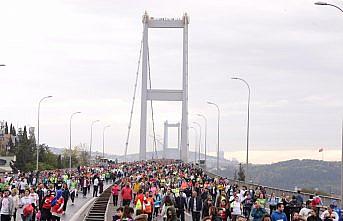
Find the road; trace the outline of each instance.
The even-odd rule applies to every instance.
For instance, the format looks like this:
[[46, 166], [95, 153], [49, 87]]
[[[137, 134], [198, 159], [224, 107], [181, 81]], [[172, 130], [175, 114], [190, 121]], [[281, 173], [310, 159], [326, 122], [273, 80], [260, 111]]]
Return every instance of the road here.
[[[61, 221], [70, 221], [73, 217], [88, 201], [93, 198], [92, 196], [93, 192], [93, 188], [92, 186], [89, 194], [87, 194], [86, 198], [83, 198], [82, 192], [79, 192], [79, 194], [78, 198], [75, 198], [74, 205], [71, 204], [71, 200], [69, 199], [67, 207], [65, 214], [61, 217]], [[107, 185], [105, 182], [104, 189], [113, 184], [109, 182]]]
[[[107, 208], [112, 208], [111, 211], [108, 211], [108, 216], [107, 218], [111, 220], [112, 220], [111, 218], [114, 214], [115, 216], [115, 211], [117, 208], [118, 207], [114, 207], [112, 195], [110, 198], [109, 207]], [[185, 212], [185, 221], [191, 221], [192, 219], [191, 215], [189, 213]], [[122, 204], [121, 195], [120, 193], [119, 195], [118, 204], [120, 205]], [[154, 221], [163, 221], [163, 217], [159, 216], [156, 220], [155, 218]], [[131, 202], [131, 207], [135, 207], [134, 206]]]

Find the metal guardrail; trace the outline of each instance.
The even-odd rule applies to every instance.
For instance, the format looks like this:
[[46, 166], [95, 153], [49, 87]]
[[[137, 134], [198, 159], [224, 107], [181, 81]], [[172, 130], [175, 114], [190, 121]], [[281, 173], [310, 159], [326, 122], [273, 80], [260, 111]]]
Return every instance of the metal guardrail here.
[[108, 203], [111, 196], [111, 188], [112, 186], [107, 187], [105, 190], [95, 201], [89, 210], [86, 217], [85, 216], [84, 221], [104, 221], [106, 218], [106, 212]]
[[[259, 186], [263, 186], [267, 193], [268, 194], [275, 193], [276, 196], [281, 196], [283, 192], [284, 193], [290, 196], [295, 195], [298, 193], [296, 191], [281, 189], [282, 188], [271, 187], [260, 184], [245, 182], [244, 182], [237, 180], [227, 178], [230, 182], [239, 184], [241, 186], [246, 186], [249, 188], [251, 185], [254, 189], [255, 188]], [[337, 203], [337, 205], [340, 205], [340, 201], [342, 201], [338, 198], [327, 196], [319, 195], [321, 198], [324, 205], [328, 206], [334, 199]], [[223, 177], [223, 176], [218, 175], [203, 169], [209, 176], [213, 178], [218, 177], [216, 178]], [[309, 199], [312, 194], [313, 196], [313, 194], [301, 192], [300, 194], [303, 196], [304, 200], [305, 201]]]

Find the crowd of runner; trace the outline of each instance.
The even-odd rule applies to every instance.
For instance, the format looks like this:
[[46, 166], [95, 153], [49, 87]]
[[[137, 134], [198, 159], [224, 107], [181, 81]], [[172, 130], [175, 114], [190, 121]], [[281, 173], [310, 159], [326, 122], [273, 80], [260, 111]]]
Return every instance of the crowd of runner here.
[[227, 178], [209, 176], [202, 169], [186, 163], [171, 161], [147, 161], [143, 162], [124, 163], [105, 166], [81, 167], [73, 171], [63, 170], [44, 171], [39, 174], [32, 173], [21, 173], [14, 175], [5, 175], [0, 181], [0, 221], [9, 221], [13, 220], [34, 221], [38, 220], [47, 221], [61, 220], [69, 206], [77, 202], [74, 198], [96, 197], [102, 193], [107, 183], [112, 185], [112, 197], [115, 213], [113, 221], [131, 221], [135, 220], [142, 221], [182, 221], [191, 219], [195, 221], [244, 221], [248, 220], [257, 221], [337, 221], [341, 220], [341, 210], [337, 208], [337, 203], [333, 201], [326, 209], [318, 195], [304, 202], [301, 193], [290, 196], [283, 195], [277, 196], [273, 193], [267, 194], [265, 189], [261, 186], [254, 188], [230, 182]]
[[65, 213], [69, 204], [74, 205], [76, 198], [96, 197], [103, 192], [104, 185], [111, 180], [111, 172], [108, 168], [100, 167], [91, 168], [89, 167], [79, 167], [78, 169], [70, 171], [68, 170], [62, 170], [44, 171], [38, 174], [33, 172], [25, 173], [20, 173], [13, 175], [6, 174], [1, 178], [0, 187], [0, 221], [10, 221], [14, 220], [31, 221], [41, 220], [42, 221], [50, 221], [61, 220]]
[[[184, 221], [186, 216], [190, 217], [194, 221], [224, 221], [228, 220], [237, 221], [244, 221], [248, 220], [259, 221], [333, 221], [342, 220], [341, 215], [341, 210], [337, 208], [337, 204], [334, 200], [328, 207], [324, 206], [319, 196], [313, 196], [305, 202], [300, 192], [292, 196], [287, 196], [284, 194], [276, 197], [275, 193], [267, 194], [265, 189], [261, 186], [255, 187], [240, 186], [236, 183], [231, 183], [228, 179], [220, 177], [214, 178], [210, 177], [201, 169], [190, 164], [161, 161], [156, 162], [139, 162], [128, 164], [114, 166], [118, 175], [115, 179], [115, 183], [112, 188], [113, 202], [116, 211], [116, 215], [112, 217], [114, 221], [122, 220], [127, 221], [135, 220], [148, 221], [154, 220], [173, 221], [179, 220]], [[120, 197], [121, 201], [117, 201]]]

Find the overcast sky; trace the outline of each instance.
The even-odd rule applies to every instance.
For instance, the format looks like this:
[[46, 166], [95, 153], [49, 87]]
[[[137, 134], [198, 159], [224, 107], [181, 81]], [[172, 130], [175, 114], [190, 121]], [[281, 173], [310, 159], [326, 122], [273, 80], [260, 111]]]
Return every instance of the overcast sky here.
[[[216, 109], [206, 104], [207, 100], [218, 103], [222, 111], [221, 130], [221, 149], [227, 152], [245, 150], [247, 88], [240, 82], [229, 79], [233, 76], [244, 78], [251, 86], [251, 151], [275, 151], [304, 150], [304, 154], [312, 151], [317, 154], [319, 148], [335, 150], [340, 149], [342, 111], [343, 107], [343, 43], [343, 14], [331, 7], [315, 6], [311, 0], [297, 0], [183, 1], [162, 1], [56, 0], [10, 1], [0, 0], [0, 62], [8, 66], [0, 67], [1, 91], [0, 119], [13, 123], [17, 126], [36, 126], [38, 101], [49, 94], [55, 97], [42, 103], [41, 116], [41, 142], [60, 148], [69, 146], [69, 117], [72, 112], [83, 111], [73, 119], [73, 145], [90, 142], [90, 121], [98, 119], [102, 121], [94, 126], [94, 149], [101, 151], [103, 125], [112, 124], [106, 133], [106, 152], [122, 154], [124, 149], [134, 82], [142, 33], [142, 15], [146, 9], [152, 17], [181, 17], [185, 11], [190, 15], [189, 34], [189, 97], [190, 123], [194, 121], [203, 122], [196, 114], [201, 113], [208, 117], [208, 151], [216, 151]], [[182, 76], [182, 30], [163, 29], [150, 31], [149, 42], [153, 88], [181, 89]], [[181, 118], [181, 107], [179, 103], [154, 102], [154, 108], [157, 134], [163, 135], [163, 121], [178, 122]], [[135, 108], [129, 152], [138, 152], [140, 93]], [[176, 130], [170, 130], [170, 146], [176, 146]], [[194, 133], [190, 131], [190, 148], [194, 149]], [[330, 0], [330, 2], [343, 7], [343, 1]], [[152, 142], [150, 138], [147, 143], [150, 150]], [[151, 135], [151, 122], [149, 118], [149, 130]], [[340, 159], [338, 154], [331, 159]]]

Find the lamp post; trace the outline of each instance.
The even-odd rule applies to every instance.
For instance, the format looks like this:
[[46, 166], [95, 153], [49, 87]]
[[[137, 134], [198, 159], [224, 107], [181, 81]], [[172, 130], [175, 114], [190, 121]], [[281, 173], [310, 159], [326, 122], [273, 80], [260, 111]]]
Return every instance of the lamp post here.
[[106, 128], [109, 128], [110, 126], [111, 125], [106, 125], [103, 129], [103, 158], [106, 158], [104, 157], [105, 151], [104, 153], [105, 143], [105, 132]]
[[199, 128], [199, 138], [198, 153], [198, 157], [199, 159], [198, 158], [199, 162], [201, 158], [201, 147], [202, 133], [201, 125], [197, 122], [193, 122], [193, 124], [197, 125]]
[[251, 93], [250, 86], [244, 79], [236, 77], [234, 77], [231, 79], [241, 81], [247, 86], [248, 90], [248, 94], [247, 109], [247, 129], [246, 146], [246, 180], [249, 180], [248, 163], [249, 165], [249, 142], [250, 124], [250, 97]]
[[341, 156], [341, 208], [343, 208], [343, 121], [342, 119], [341, 132], [341, 153], [342, 151]]
[[204, 146], [205, 161], [205, 167], [206, 169], [207, 161], [207, 118], [202, 114], [196, 114], [199, 116], [203, 118], [205, 123], [205, 134], [204, 140], [205, 148]]
[[334, 7], [341, 11], [343, 14], [343, 9], [333, 4], [328, 3], [324, 2], [316, 2], [313, 4], [321, 6], [329, 6]]
[[72, 117], [73, 119], [74, 115], [82, 113], [80, 112], [75, 112], [71, 114], [70, 119], [70, 129], [69, 133], [70, 131], [69, 138], [70, 138], [69, 141], [70, 142], [69, 145], [70, 145], [69, 148], [69, 168], [71, 172], [72, 164]]
[[218, 113], [217, 126], [217, 174], [219, 171], [219, 158], [220, 142], [220, 111], [219, 107], [216, 103], [210, 102], [206, 102], [210, 105], [214, 105], [217, 109]]
[[196, 128], [191, 126], [190, 128], [189, 126], [189, 128], [194, 130], [195, 136], [194, 151], [194, 155], [195, 159], [194, 157], [194, 162], [196, 165], [196, 155], [197, 157], [196, 149], [196, 145], [198, 138], [197, 139], [198, 135]]
[[90, 139], [90, 143], [89, 158], [91, 162], [92, 148], [92, 141], [93, 129], [93, 125], [101, 120], [94, 120], [93, 122], [92, 120], [91, 127]]
[[[40, 137], [40, 110], [41, 102], [45, 100], [46, 99], [52, 98], [52, 96], [45, 96], [47, 97], [43, 97], [39, 102], [38, 107], [38, 112], [37, 129], [37, 143], [36, 150], [37, 148], [36, 153], [36, 169], [38, 172], [39, 166], [38, 168], [39, 164], [39, 153]], [[2, 66], [1, 64], [0, 66]], [[4, 64], [3, 66], [5, 66]]]
[[[341, 145], [341, 208], [343, 208], [343, 119], [342, 121], [342, 130], [341, 134], [342, 132]], [[324, 2], [316, 2], [313, 4], [321, 6], [329, 6], [333, 7], [337, 9], [343, 13], [343, 9], [337, 6], [338, 5], [331, 4]]]

